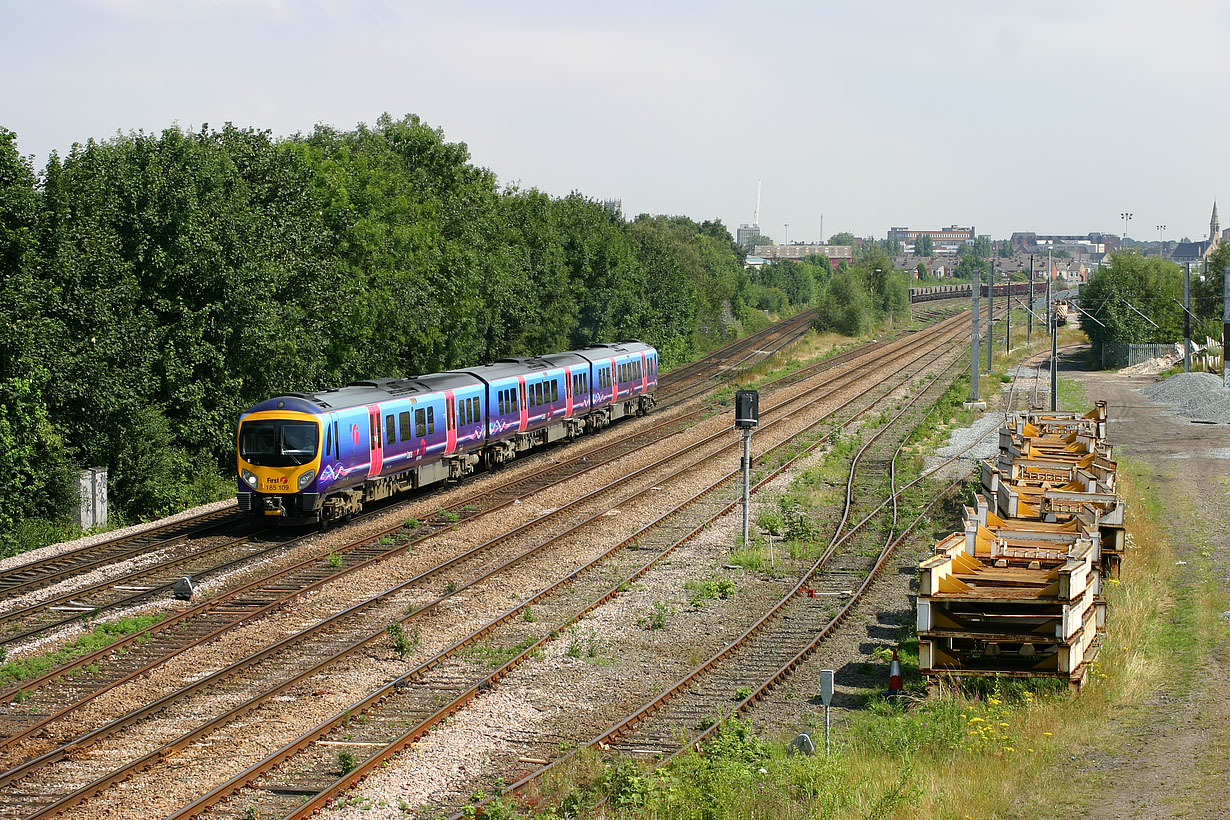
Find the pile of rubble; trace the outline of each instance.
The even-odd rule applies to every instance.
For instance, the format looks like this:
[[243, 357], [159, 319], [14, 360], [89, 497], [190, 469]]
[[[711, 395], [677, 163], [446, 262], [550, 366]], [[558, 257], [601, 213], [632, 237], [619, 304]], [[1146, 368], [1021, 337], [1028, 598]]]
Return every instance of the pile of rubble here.
[[1000, 430], [998, 455], [981, 463], [981, 491], [973, 508], [965, 507], [964, 530], [938, 542], [933, 556], [921, 561], [917, 621], [921, 673], [937, 686], [945, 676], [1060, 677], [1078, 688], [1088, 675], [1089, 663], [1096, 658], [1106, 618], [1103, 580], [1117, 577], [1126, 545], [1123, 501], [1116, 493], [1116, 466], [1106, 440], [1106, 402], [1098, 402], [1090, 414], [1029, 412], [1016, 415]]

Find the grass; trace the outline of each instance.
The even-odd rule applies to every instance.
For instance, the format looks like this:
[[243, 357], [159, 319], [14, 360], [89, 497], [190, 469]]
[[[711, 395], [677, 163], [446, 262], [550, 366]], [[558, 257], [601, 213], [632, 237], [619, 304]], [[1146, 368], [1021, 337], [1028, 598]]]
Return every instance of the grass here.
[[692, 593], [689, 602], [691, 606], [698, 609], [703, 608], [706, 601], [711, 600], [725, 599], [735, 592], [736, 586], [733, 580], [727, 577], [714, 575], [704, 580], [690, 580], [685, 582], [684, 588]]
[[9, 660], [0, 665], [0, 688], [37, 677], [52, 669], [112, 644], [125, 636], [142, 630], [161, 621], [166, 613], [153, 613], [148, 615], [125, 617], [114, 622], [98, 624], [90, 631], [50, 653], [20, 657]]
[[[690, 753], [653, 772], [626, 760], [611, 763], [585, 753], [519, 805], [497, 804], [491, 816], [601, 816], [589, 810], [600, 798], [608, 800], [606, 812], [628, 820], [726, 818], [988, 818], [1016, 812], [1016, 816], [1074, 816], [1068, 801], [1088, 800], [1088, 781], [1071, 776], [1070, 763], [1087, 748], [1113, 742], [1114, 727], [1135, 711], [1146, 721], [1149, 697], [1163, 686], [1179, 694], [1198, 684], [1197, 669], [1217, 643], [1221, 613], [1230, 606], [1198, 543], [1185, 546], [1187, 566], [1176, 566], [1177, 554], [1159, 527], [1173, 511], [1151, 484], [1153, 470], [1146, 464], [1120, 459], [1121, 490], [1127, 499], [1132, 548], [1119, 583], [1107, 584], [1113, 622], [1102, 653], [1081, 696], [1070, 696], [1063, 681], [985, 681], [962, 694], [913, 704], [908, 709], [874, 695], [834, 733], [834, 755], [788, 756], [784, 737], [768, 741], [755, 737], [747, 724], [732, 720], [701, 755]], [[917, 672], [917, 640], [907, 636], [898, 649], [908, 692], [923, 688]], [[888, 671], [886, 657], [872, 656], [871, 661]], [[822, 716], [818, 715], [813, 737], [822, 737]]]

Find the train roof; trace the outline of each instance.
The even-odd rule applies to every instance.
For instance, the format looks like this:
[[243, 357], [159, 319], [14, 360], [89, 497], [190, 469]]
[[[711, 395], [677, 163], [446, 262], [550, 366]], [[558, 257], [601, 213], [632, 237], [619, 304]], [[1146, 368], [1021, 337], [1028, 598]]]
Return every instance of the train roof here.
[[623, 354], [653, 351], [652, 347], [637, 340], [626, 340], [613, 343], [594, 344], [582, 349], [540, 356], [502, 359], [480, 366], [412, 377], [376, 379], [356, 382], [343, 387], [307, 393], [289, 393], [275, 396], [252, 407], [247, 412], [271, 410], [289, 410], [314, 414], [324, 411], [370, 405], [398, 398], [410, 398], [451, 389], [465, 388], [506, 378], [532, 374], [539, 371], [582, 365]]
[[610, 358], [624, 353], [639, 353], [649, 351], [655, 351], [653, 347], [635, 339], [630, 339], [612, 343], [597, 343], [578, 350], [568, 352], [581, 356], [588, 361]]
[[572, 366], [587, 365], [588, 360], [574, 353], [566, 352], [541, 356], [499, 359], [495, 362], [451, 372], [464, 374], [476, 377], [486, 382], [532, 374], [536, 372]]
[[278, 409], [297, 410], [301, 412], [316, 413], [323, 411], [369, 405], [400, 398], [411, 398], [445, 390], [476, 386], [482, 383], [473, 376], [459, 372], [447, 372], [414, 377], [374, 379], [352, 383], [344, 387], [309, 393], [290, 393], [276, 396], [253, 407], [249, 412]]

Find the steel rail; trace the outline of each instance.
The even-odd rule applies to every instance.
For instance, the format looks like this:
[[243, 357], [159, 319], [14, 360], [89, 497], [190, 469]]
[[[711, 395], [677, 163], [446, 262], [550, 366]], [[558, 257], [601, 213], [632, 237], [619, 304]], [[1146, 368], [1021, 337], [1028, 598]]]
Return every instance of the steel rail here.
[[[895, 508], [897, 498], [926, 477], [920, 476], [891, 494], [891, 498], [884, 501], [844, 535], [835, 538], [807, 575], [777, 605], [726, 647], [698, 666], [673, 686], [656, 697], [635, 713], [614, 724], [582, 747], [591, 748], [608, 743], [616, 736], [655, 711], [681, 689], [702, 674], [718, 661], [731, 654], [763, 628], [771, 616], [800, 594], [808, 579], [822, 564], [827, 562], [837, 547], [870, 521], [880, 510], [892, 502]], [[873, 569], [839, 613], [808, 647], [798, 653], [769, 680], [736, 707], [737, 712], [764, 693], [772, 684], [786, 675], [830, 633], [838, 621], [846, 616], [861, 599], [896, 547], [911, 533], [927, 512], [951, 488], [946, 488], [925, 506], [907, 529], [889, 543], [879, 556]], [[502, 795], [514, 795], [575, 756], [574, 751], [525, 776], [503, 790]], [[962, 452], [944, 463], [953, 463], [974, 446], [976, 442]], [[693, 745], [693, 741], [682, 745], [672, 756]], [[476, 804], [468, 810], [481, 809], [489, 800]], [[717, 728], [711, 727], [700, 735], [705, 737]], [[464, 811], [451, 816], [450, 820], [464, 816]], [[953, 486], [964, 481], [963, 477], [953, 482]], [[860, 455], [869, 446], [869, 442], [860, 451]]]
[[[203, 688], [206, 684], [214, 682], [236, 671], [234, 663], [231, 667], [216, 673], [208, 678], [204, 679], [193, 684], [190, 690], [184, 690], [180, 693], [176, 693], [159, 700], [154, 703], [135, 711], [115, 722], [92, 732], [58, 750], [53, 751], [39, 757], [5, 773], [0, 780], [0, 784], [6, 784], [13, 781], [35, 769], [59, 759], [63, 757], [67, 746], [74, 748], [80, 748], [86, 741], [95, 741], [120, 729], [130, 724], [141, 717], [159, 710], [169, 704], [171, 699], [177, 697], [190, 691], [195, 691]], [[301, 641], [306, 633], [300, 633], [286, 639], [278, 644], [270, 647], [253, 657], [259, 660], [260, 658], [267, 657], [275, 651], [283, 646]], [[510, 565], [516, 561], [522, 560], [523, 556], [519, 557], [506, 562], [501, 566], [479, 578], [457, 589], [458, 592], [467, 587], [481, 580]], [[383, 633], [381, 632], [369, 637], [368, 639], [352, 645], [350, 649], [355, 649], [381, 637]], [[105, 783], [100, 781], [92, 786], [96, 788], [104, 788], [112, 782], [114, 782], [114, 777], [119, 777], [121, 773], [117, 773], [111, 777], [105, 778]], [[798, 401], [801, 397], [794, 397], [775, 405], [773, 409]], [[284, 691], [285, 688], [296, 681], [293, 680], [275, 690], [270, 694], [267, 693], [265, 697], [276, 695], [280, 691]], [[348, 614], [363, 604], [352, 607], [344, 613], [340, 613], [329, 620], [330, 623], [343, 615]], [[183, 743], [191, 742], [191, 739], [199, 736], [199, 733], [193, 733], [192, 735], [182, 739]], [[407, 582], [399, 587], [404, 587], [408, 586], [412, 583], [422, 580], [422, 576]], [[418, 611], [415, 615], [421, 616], [430, 610], [428, 606]], [[310, 673], [316, 671], [316, 667], [303, 674], [300, 678], [305, 677]], [[541, 545], [525, 554], [530, 554], [537, 551], [543, 547]], [[439, 567], [435, 569], [427, 572], [430, 574], [434, 574], [442, 569]], [[161, 755], [169, 753], [168, 749], [165, 748], [157, 754]], [[602, 517], [600, 514], [590, 519], [591, 522]], [[409, 616], [402, 621], [408, 622], [415, 616]], [[573, 531], [580, 528], [583, 524], [569, 529]], [[817, 392], [822, 386], [817, 386], [811, 389]], [[316, 665], [319, 667], [332, 660], [332, 659]], [[150, 760], [141, 759], [140, 763], [148, 763]], [[45, 812], [51, 812], [54, 808], [47, 808]], [[537, 522], [531, 522], [531, 524], [541, 523], [541, 519]], [[476, 552], [481, 548], [476, 548], [471, 552]], [[174, 748], [182, 748], [178, 743]], [[603, 491], [599, 490], [592, 494], [596, 494]], [[248, 705], [255, 706], [255, 698], [253, 703]], [[501, 539], [493, 539], [492, 543]], [[805, 398], [807, 394], [805, 392], [802, 397]], [[434, 603], [440, 603], [443, 598]], [[800, 408], [793, 413], [805, 408]], [[642, 494], [649, 491], [645, 490]], [[86, 799], [82, 797], [79, 799]]]
[[[63, 616], [51, 615], [52, 620], [0, 637], [0, 646], [6, 646], [79, 622], [84, 614], [93, 619], [104, 613], [135, 606], [148, 599], [170, 593], [178, 581], [186, 575], [198, 582], [220, 573], [225, 573], [253, 560], [267, 556], [301, 540], [297, 538], [275, 541], [266, 547], [256, 547], [254, 538], [269, 531], [262, 530], [255, 533], [227, 540], [194, 553], [135, 570], [22, 607], [0, 613], [0, 627], [36, 617], [43, 614], [63, 611], [66, 604], [71, 606], [71, 613]], [[191, 569], [195, 562], [231, 550], [241, 551], [247, 546], [254, 546], [253, 550], [232, 559], [197, 570]], [[89, 596], [103, 594], [111, 591], [132, 592], [111, 600], [99, 602], [85, 601]], [[124, 588], [154, 576], [153, 585], [134, 590]]]
[[[259, 579], [164, 621], [128, 636], [108, 646], [57, 667], [32, 680], [21, 682], [0, 693], [0, 701], [11, 699], [21, 692], [23, 697], [69, 671], [92, 665], [100, 659], [154, 635], [165, 633], [172, 627], [203, 614], [204, 610], [212, 607], [214, 615], [220, 605], [307, 568], [326, 559], [330, 553], [343, 553], [356, 546], [352, 544], [320, 553], [290, 567]], [[586, 468], [535, 489], [539, 491], [623, 456], [624, 451], [606, 457], [605, 461], [590, 462], [594, 455], [625, 448], [626, 439], [622, 439], [590, 450], [579, 452], [567, 461], [548, 466], [522, 479], [516, 486], [521, 486], [551, 472], [587, 462]], [[333, 578], [398, 553], [401, 549], [384, 551], [353, 566], [349, 563], [330, 576], [315, 581], [307, 587], [287, 590], [281, 597], [257, 609], [233, 613], [235, 620], [250, 621], [275, 609], [282, 603]], [[860, 346], [776, 379], [763, 387], [791, 384], [842, 364], [867, 356], [876, 356], [882, 353], [869, 345]], [[703, 414], [705, 410], [697, 410], [664, 421], [632, 437], [637, 439], [678, 425]], [[485, 491], [444, 507], [466, 520], [472, 518], [466, 509], [479, 500], [488, 501], [492, 492]], [[230, 625], [225, 624], [201, 633], [188, 644], [177, 647], [177, 652], [216, 637]], [[106, 687], [118, 685], [155, 666], [160, 661], [153, 661]], [[668, 433], [626, 448], [630, 451], [655, 443], [678, 431], [671, 429]], [[407, 549], [437, 531], [433, 530], [406, 544]], [[284, 548], [307, 538], [310, 534], [282, 544]], [[386, 536], [397, 533], [400, 528], [395, 527], [380, 534]], [[506, 506], [510, 501], [495, 508], [482, 510], [484, 514]], [[1, 748], [16, 739], [0, 740]]]
[[234, 509], [226, 508], [94, 544], [12, 566], [0, 573], [0, 593], [9, 596], [34, 588], [50, 586], [74, 575], [157, 548], [164, 542], [169, 543], [189, 539], [213, 529], [246, 522]]
[[[610, 550], [536, 595], [504, 613], [495, 620], [458, 641], [417, 668], [389, 684], [288, 744], [269, 757], [170, 816], [175, 819], [193, 816], [250, 782], [262, 772], [276, 767], [343, 723], [347, 717], [359, 714], [398, 692], [412, 678], [419, 676], [456, 650], [483, 637], [500, 624], [522, 612], [524, 606], [536, 603], [558, 587], [575, 581], [579, 574], [605, 560], [622, 547], [644, 537], [646, 532], [738, 476], [739, 470], [732, 470], [673, 510], [644, 526]], [[441, 719], [467, 703], [480, 692], [489, 688], [521, 662], [557, 636], [566, 623], [559, 626], [482, 680], [468, 688], [447, 704], [406, 732], [389, 746], [324, 792], [312, 797], [290, 816], [295, 817], [305, 816], [320, 807], [357, 778], [406, 744], [421, 736]], [[571, 616], [571, 623], [612, 597], [676, 548], [733, 507], [738, 501], [730, 501], [648, 562]], [[872, 385], [807, 427], [814, 429], [878, 385]], [[867, 412], [886, 397], [880, 395], [852, 415], [845, 425]], [[758, 489], [787, 467], [786, 463], [756, 483]], [[790, 436], [771, 448], [770, 452], [790, 445], [796, 437]], [[813, 450], [830, 437], [831, 432], [808, 448]]]

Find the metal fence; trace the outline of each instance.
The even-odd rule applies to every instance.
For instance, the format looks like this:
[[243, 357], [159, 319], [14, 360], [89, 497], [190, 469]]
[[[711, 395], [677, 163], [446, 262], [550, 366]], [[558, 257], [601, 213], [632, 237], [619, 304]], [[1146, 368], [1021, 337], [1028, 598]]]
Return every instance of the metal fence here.
[[1172, 355], [1176, 353], [1175, 343], [1163, 344], [1134, 344], [1106, 342], [1101, 347], [1101, 364], [1104, 369], [1117, 369], [1136, 365], [1154, 358], [1166, 355]]

